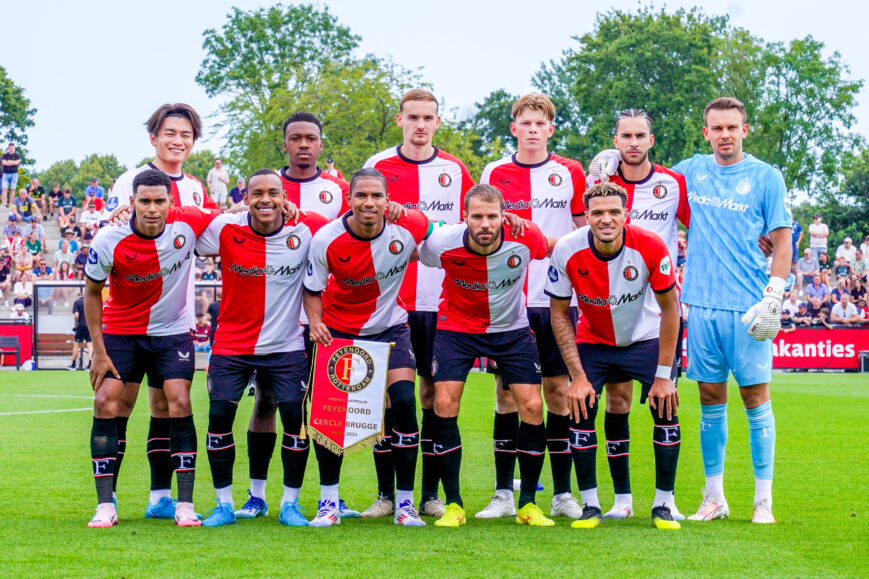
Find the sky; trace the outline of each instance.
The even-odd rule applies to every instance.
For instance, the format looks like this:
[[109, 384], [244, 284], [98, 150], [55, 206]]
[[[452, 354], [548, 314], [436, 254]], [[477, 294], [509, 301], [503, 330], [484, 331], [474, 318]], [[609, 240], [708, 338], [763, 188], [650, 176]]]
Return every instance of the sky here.
[[[44, 170], [57, 161], [70, 158], [79, 163], [89, 153], [114, 154], [129, 168], [153, 153], [143, 124], [152, 111], [165, 102], [188, 102], [205, 118], [206, 134], [196, 146], [220, 152], [223, 139], [207, 130], [216, 123], [219, 101], [209, 98], [194, 79], [203, 57], [202, 31], [221, 27], [233, 5], [245, 10], [272, 5], [259, 1], [237, 0], [183, 1], [151, 0], [147, 2], [11, 0], [0, 11], [3, 41], [0, 63], [38, 111], [27, 144], [37, 170]], [[532, 91], [531, 78], [544, 62], [560, 58], [564, 50], [578, 45], [572, 38], [593, 31], [595, 14], [613, 9], [634, 10], [640, 5], [636, 0], [600, 2], [550, 0], [546, 2], [439, 0], [435, 2], [333, 0], [324, 4], [341, 22], [362, 38], [360, 53], [373, 53], [420, 72], [446, 106], [445, 118], [466, 116], [491, 92], [501, 87], [517, 95]], [[822, 4], [806, 0], [750, 2], [697, 0], [693, 2], [674, 1], [654, 4], [669, 10], [699, 6], [706, 14], [728, 14], [732, 24], [768, 41], [786, 41], [811, 35], [826, 44], [828, 56], [838, 50], [853, 79], [869, 79], [869, 59], [865, 58], [865, 23], [869, 9], [852, 1], [831, 0]], [[864, 86], [859, 98], [857, 131], [869, 138], [869, 96]]]

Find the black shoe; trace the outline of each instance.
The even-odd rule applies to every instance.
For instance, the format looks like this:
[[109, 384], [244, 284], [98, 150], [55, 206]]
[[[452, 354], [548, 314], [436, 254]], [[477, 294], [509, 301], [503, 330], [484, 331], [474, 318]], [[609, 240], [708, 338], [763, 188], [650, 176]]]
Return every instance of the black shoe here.
[[681, 528], [680, 522], [674, 520], [670, 510], [667, 506], [662, 505], [654, 507], [651, 512], [651, 521], [653, 526], [659, 529], [668, 530], [677, 530]]
[[66, 367], [67, 370], [74, 371], [77, 369], [75, 363], [71, 363], [70, 365]]

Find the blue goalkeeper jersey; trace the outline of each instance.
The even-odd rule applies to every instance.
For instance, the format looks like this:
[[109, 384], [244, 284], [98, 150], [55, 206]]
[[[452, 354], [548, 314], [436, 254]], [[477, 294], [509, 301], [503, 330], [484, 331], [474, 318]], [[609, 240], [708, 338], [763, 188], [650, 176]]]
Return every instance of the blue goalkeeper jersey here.
[[745, 311], [760, 300], [768, 280], [767, 261], [757, 245], [759, 235], [784, 227], [791, 228], [791, 216], [785, 204], [786, 188], [780, 171], [746, 153], [744, 160], [732, 166], [722, 166], [716, 163], [713, 155], [696, 155], [677, 164], [673, 169], [685, 176], [691, 213], [682, 300], [689, 305], [726, 310]]

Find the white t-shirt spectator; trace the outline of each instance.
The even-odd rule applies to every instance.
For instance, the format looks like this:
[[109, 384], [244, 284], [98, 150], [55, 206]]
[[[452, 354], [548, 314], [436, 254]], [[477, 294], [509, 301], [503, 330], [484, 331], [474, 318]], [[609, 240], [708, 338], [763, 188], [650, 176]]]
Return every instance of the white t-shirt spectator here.
[[102, 214], [94, 209], [90, 209], [83, 212], [79, 219], [79, 224], [89, 229], [100, 222]]
[[18, 295], [22, 295], [30, 297], [34, 296], [33, 295], [33, 284], [29, 281], [25, 282], [17, 281], [13, 287], [13, 294]]
[[68, 250], [66, 253], [65, 253], [60, 249], [54, 252], [55, 266], [58, 270], [60, 267], [60, 263], [65, 262], [69, 263], [72, 266], [75, 260], [75, 254]]
[[229, 177], [227, 171], [221, 167], [222, 168], [212, 167], [207, 174], [207, 180], [208, 186], [213, 197], [220, 197], [225, 199], [227, 194], [227, 184], [229, 181]]
[[850, 247], [846, 247], [844, 243], [838, 247], [836, 253], [836, 258], [844, 257], [848, 264], [853, 264], [856, 258], [856, 253], [857, 249], [855, 245], [851, 244], [850, 243]]
[[23, 310], [19, 311], [14, 309], [11, 314], [9, 319], [15, 321], [21, 321], [26, 322], [30, 320], [30, 314]]
[[842, 308], [842, 301], [834, 305], [831, 312], [831, 317], [836, 316], [841, 319], [845, 320], [849, 320], [857, 314], [857, 310], [854, 304], [849, 302], [847, 308]]
[[827, 238], [829, 234], [829, 230], [827, 225], [823, 223], [817, 224], [813, 223], [809, 226], [810, 240], [810, 248], [820, 248], [825, 250], [827, 247]]
[[792, 317], [799, 312], [800, 301], [792, 302], [788, 299], [783, 302], [782, 308], [785, 313]]

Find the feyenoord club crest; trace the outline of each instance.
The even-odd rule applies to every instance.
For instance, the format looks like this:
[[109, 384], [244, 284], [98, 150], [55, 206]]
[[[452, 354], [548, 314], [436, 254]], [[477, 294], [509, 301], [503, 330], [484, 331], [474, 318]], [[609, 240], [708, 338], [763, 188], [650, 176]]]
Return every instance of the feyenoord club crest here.
[[431, 369], [432, 376], [436, 375], [438, 370], [438, 365], [437, 361], [433, 359]]
[[333, 196], [331, 192], [327, 190], [322, 190], [319, 195], [319, 200], [324, 204], [328, 204], [332, 202]]
[[180, 234], [175, 237], [173, 244], [176, 249], [180, 249], [185, 246], [186, 241], [186, 237], [182, 234]]
[[520, 256], [514, 254], [509, 257], [507, 261], [507, 265], [512, 269], [518, 268], [522, 264], [522, 260]]
[[200, 206], [201, 204], [202, 198], [198, 192], [194, 192], [193, 195], [193, 200], [195, 205]]
[[562, 183], [562, 177], [557, 173], [553, 173], [548, 176], [548, 181], [551, 186], [556, 187], [560, 186]]
[[370, 384], [374, 374], [374, 362], [367, 350], [356, 346], [346, 346], [337, 350], [330, 356], [327, 366], [328, 377], [333, 386], [344, 393], [354, 393], [362, 391]]
[[629, 281], [633, 281], [637, 279], [639, 275], [638, 270], [635, 266], [629, 265], [624, 269], [623, 274], [624, 278]]
[[658, 199], [663, 199], [667, 194], [667, 188], [663, 185], [659, 185], [654, 187], [652, 191], [653, 195]]
[[452, 182], [452, 179], [450, 175], [446, 173], [441, 173], [438, 177], [438, 182], [441, 186], [445, 188], [450, 186]]
[[402, 241], [396, 239], [396, 240], [391, 241], [388, 247], [391, 254], [397, 255], [401, 253], [404, 249], [404, 245]]
[[300, 237], [294, 234], [290, 234], [287, 239], [287, 247], [292, 250], [296, 250], [300, 247], [301, 243]]

